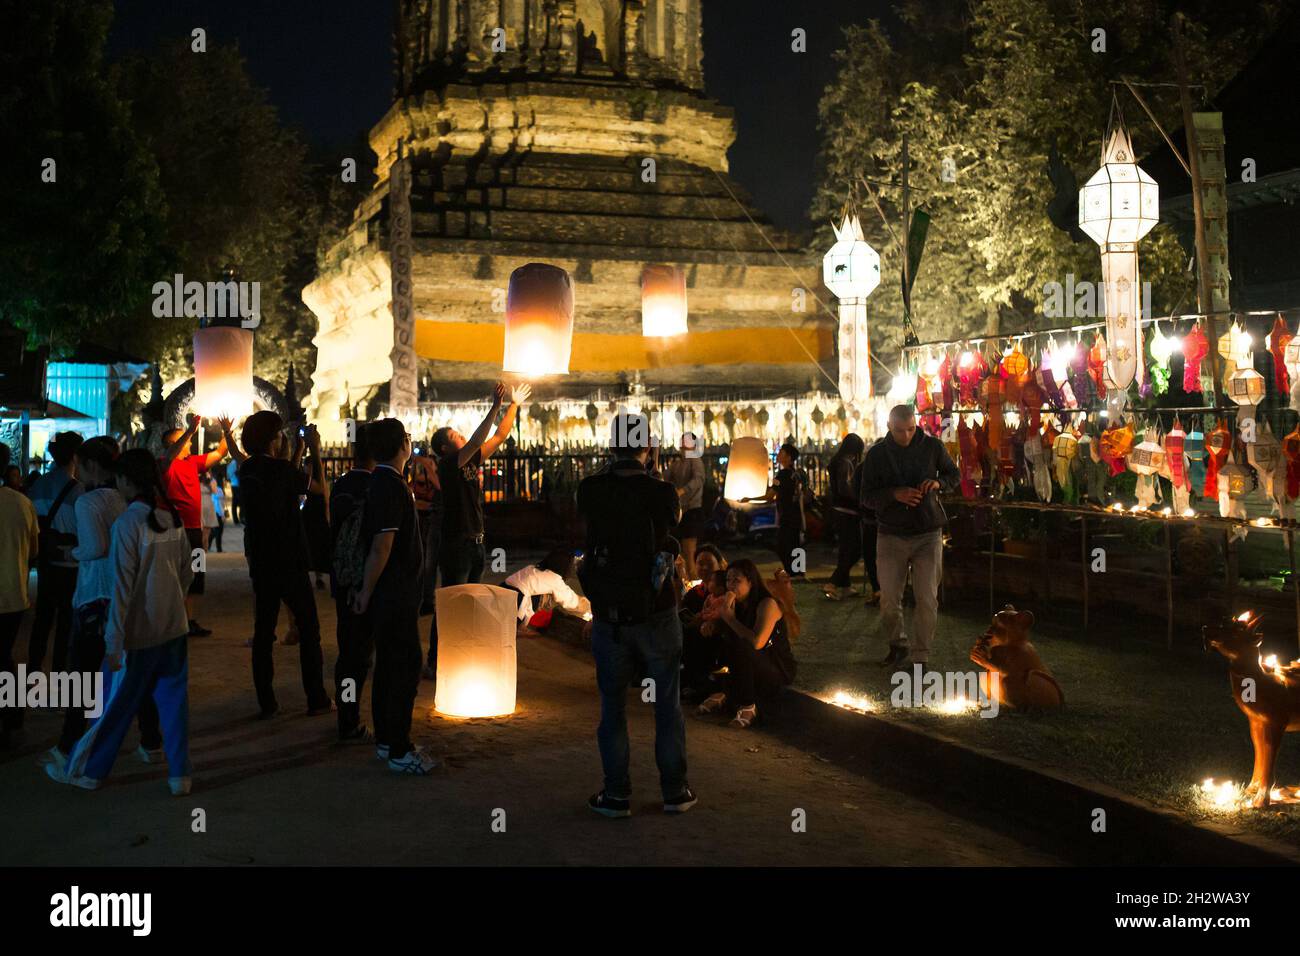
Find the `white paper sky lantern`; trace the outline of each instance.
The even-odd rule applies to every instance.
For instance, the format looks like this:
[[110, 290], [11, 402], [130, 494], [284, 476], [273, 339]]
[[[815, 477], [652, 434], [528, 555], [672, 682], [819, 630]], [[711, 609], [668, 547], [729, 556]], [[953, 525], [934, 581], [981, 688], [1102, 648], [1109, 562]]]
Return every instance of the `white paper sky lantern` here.
[[549, 264], [529, 263], [513, 271], [510, 279], [506, 309], [503, 371], [531, 377], [568, 373], [571, 353], [574, 315], [574, 295], [572, 281], [565, 270]]
[[723, 494], [724, 498], [735, 501], [765, 495], [768, 488], [771, 461], [766, 446], [762, 440], [754, 437], [740, 437], [731, 442]]
[[1158, 187], [1154, 180], [1137, 166], [1128, 134], [1121, 124], [1115, 127], [1105, 148], [1102, 166], [1081, 189], [1079, 195], [1079, 226], [1101, 246], [1106, 305], [1108, 355], [1107, 364], [1111, 379], [1118, 388], [1125, 389], [1141, 374], [1142, 341], [1138, 320], [1140, 313], [1140, 279], [1136, 244], [1159, 220]]
[[865, 300], [880, 283], [880, 255], [865, 241], [858, 217], [846, 217], [840, 227], [833, 227], [836, 241], [823, 259], [823, 282], [839, 299], [839, 389], [842, 400], [848, 402], [870, 399], [873, 394], [870, 363], [870, 343]]
[[666, 337], [686, 334], [688, 330], [687, 284], [685, 272], [680, 267], [669, 265], [647, 265], [643, 272], [641, 281], [642, 291], [642, 335], [649, 337]]
[[434, 707], [439, 713], [457, 717], [493, 717], [513, 714], [516, 701], [516, 627], [517, 593], [504, 588], [481, 584], [465, 584], [439, 588], [436, 609], [438, 629], [437, 682]]
[[213, 326], [196, 330], [193, 337], [195, 384], [193, 407], [198, 414], [210, 418], [228, 416], [234, 419], [253, 412], [253, 331], [239, 327]]

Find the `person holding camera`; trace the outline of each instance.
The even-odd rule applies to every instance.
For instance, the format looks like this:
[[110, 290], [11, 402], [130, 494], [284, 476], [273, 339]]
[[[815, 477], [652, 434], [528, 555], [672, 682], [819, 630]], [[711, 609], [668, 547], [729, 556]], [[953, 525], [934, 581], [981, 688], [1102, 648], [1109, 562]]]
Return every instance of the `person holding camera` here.
[[698, 798], [688, 786], [685, 729], [680, 703], [682, 632], [678, 611], [679, 584], [675, 572], [676, 543], [669, 534], [679, 515], [678, 495], [673, 486], [651, 474], [652, 452], [648, 418], [640, 414], [620, 413], [613, 420], [610, 449], [613, 460], [608, 467], [582, 480], [577, 491], [577, 508], [586, 525], [585, 556], [578, 576], [593, 613], [591, 640], [601, 701], [601, 716], [597, 736], [604, 773], [604, 788], [588, 800], [589, 809], [608, 817], [630, 817], [629, 747], [626, 716], [627, 692], [640, 664], [653, 692], [657, 762], [665, 812], [686, 812]]

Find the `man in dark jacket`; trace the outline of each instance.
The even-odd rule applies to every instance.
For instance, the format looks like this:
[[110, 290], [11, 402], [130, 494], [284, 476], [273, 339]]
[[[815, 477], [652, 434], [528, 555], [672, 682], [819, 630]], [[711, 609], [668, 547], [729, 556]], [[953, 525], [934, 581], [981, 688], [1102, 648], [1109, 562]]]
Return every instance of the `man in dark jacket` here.
[[[890, 411], [887, 436], [869, 449], [862, 465], [861, 504], [874, 509], [878, 528], [877, 559], [881, 590], [881, 629], [890, 647], [882, 665], [898, 669], [927, 663], [937, 615], [937, 593], [942, 574], [942, 529], [948, 519], [938, 498], [940, 492], [950, 493], [958, 487], [961, 475], [941, 441], [918, 430], [912, 407], [900, 404]], [[903, 632], [902, 597], [910, 566], [916, 604], [911, 643]]]
[[577, 509], [586, 526], [586, 546], [579, 578], [592, 609], [591, 641], [601, 702], [601, 716], [597, 737], [604, 773], [604, 789], [589, 799], [589, 808], [607, 817], [630, 816], [629, 748], [626, 718], [627, 692], [639, 660], [649, 680], [655, 715], [656, 755], [665, 812], [685, 812], [697, 801], [687, 783], [685, 727], [680, 705], [681, 626], [677, 611], [679, 589], [674, 574], [675, 541], [668, 536], [679, 515], [678, 497], [672, 485], [646, 470], [651, 448], [648, 419], [644, 415], [621, 413], [614, 418], [610, 447], [614, 461], [609, 467], [583, 479], [577, 491]]

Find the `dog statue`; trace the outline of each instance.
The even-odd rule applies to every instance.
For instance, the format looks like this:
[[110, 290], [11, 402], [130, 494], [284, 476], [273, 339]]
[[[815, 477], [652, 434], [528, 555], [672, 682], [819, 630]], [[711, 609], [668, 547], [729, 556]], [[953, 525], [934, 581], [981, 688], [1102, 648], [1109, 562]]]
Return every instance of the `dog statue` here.
[[990, 692], [995, 694], [1000, 706], [1016, 710], [1057, 708], [1064, 704], [1064, 693], [1052, 673], [1042, 661], [1035, 647], [1028, 639], [1028, 632], [1035, 619], [1030, 611], [1018, 611], [1010, 604], [994, 615], [990, 628], [976, 641], [970, 655], [972, 661], [998, 677], [996, 681], [990, 677]]
[[1272, 658], [1261, 659], [1260, 650], [1263, 635], [1259, 628], [1260, 616], [1246, 612], [1227, 623], [1203, 626], [1203, 645], [1206, 650], [1213, 649], [1228, 660], [1231, 693], [1239, 708], [1247, 717], [1254, 751], [1254, 766], [1251, 780], [1245, 791], [1251, 806], [1257, 808], [1267, 807], [1271, 802], [1291, 803], [1300, 802], [1300, 788], [1274, 788], [1273, 781], [1277, 755], [1284, 733], [1300, 729], [1300, 659], [1284, 666], [1277, 665]]

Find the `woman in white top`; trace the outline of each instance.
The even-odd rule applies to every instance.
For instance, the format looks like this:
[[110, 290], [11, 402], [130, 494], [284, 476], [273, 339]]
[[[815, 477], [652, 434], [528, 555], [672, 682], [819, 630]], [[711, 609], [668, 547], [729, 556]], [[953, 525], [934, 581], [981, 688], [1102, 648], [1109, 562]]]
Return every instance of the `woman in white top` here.
[[50, 763], [45, 769], [52, 779], [95, 790], [109, 774], [130, 724], [147, 698], [152, 697], [161, 719], [163, 746], [169, 770], [169, 787], [174, 796], [190, 793], [191, 769], [188, 746], [188, 621], [183, 600], [193, 575], [191, 549], [182, 521], [167, 496], [157, 461], [146, 449], [130, 449], [116, 462], [117, 486], [129, 505], [112, 526], [110, 560], [113, 574], [112, 593], [105, 635], [105, 677], [111, 684], [103, 713], [71, 751], [65, 773]]
[[587, 599], [579, 595], [568, 586], [565, 579], [573, 574], [574, 554], [568, 549], [556, 549], [548, 554], [540, 564], [526, 566], [508, 577], [505, 582], [506, 586], [520, 593], [517, 616], [520, 622], [527, 622], [535, 611], [533, 597], [543, 598], [548, 596], [559, 606], [580, 616], [589, 612], [590, 606]]

